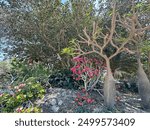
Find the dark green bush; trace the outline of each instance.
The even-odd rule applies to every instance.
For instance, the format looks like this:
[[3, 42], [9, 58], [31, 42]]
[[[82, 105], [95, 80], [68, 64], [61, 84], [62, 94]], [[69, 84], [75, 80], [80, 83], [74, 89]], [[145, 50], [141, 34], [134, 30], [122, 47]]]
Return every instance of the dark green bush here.
[[49, 80], [49, 82], [52, 86], [53, 87], [65, 88], [70, 89], [79, 89], [79, 87], [83, 85], [83, 82], [81, 81], [77, 81], [73, 79], [72, 72], [70, 70], [66, 70], [67, 69], [63, 70], [60, 70], [52, 73], [54, 74], [50, 75]]

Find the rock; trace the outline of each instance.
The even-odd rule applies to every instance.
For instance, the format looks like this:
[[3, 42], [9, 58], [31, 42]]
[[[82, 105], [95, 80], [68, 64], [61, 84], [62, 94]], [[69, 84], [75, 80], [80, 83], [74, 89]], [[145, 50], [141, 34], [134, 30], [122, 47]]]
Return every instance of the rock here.
[[43, 104], [46, 106], [50, 105], [49, 104], [47, 101]]
[[62, 94], [61, 94], [63, 97], [66, 96], [66, 92], [62, 92]]
[[57, 96], [61, 95], [60, 92], [57, 92]]
[[54, 99], [50, 99], [49, 103], [54, 106], [55, 105], [57, 104], [57, 100], [53, 98]]
[[51, 98], [56, 98], [57, 97], [57, 93], [53, 94], [52, 94], [48, 96], [49, 100]]
[[97, 107], [99, 108], [94, 108], [93, 113], [98, 113], [102, 112], [103, 108], [101, 107]]
[[38, 100], [34, 102], [36, 103], [35, 104], [39, 106], [44, 103], [47, 103], [42, 100]]
[[51, 108], [53, 112], [58, 112], [60, 108], [57, 106], [52, 106]]
[[99, 111], [98, 107], [97, 109], [96, 107], [93, 111], [93, 113], [98, 113]]
[[59, 106], [63, 104], [63, 101], [61, 100], [59, 100], [58, 104]]
[[51, 94], [49, 95], [50, 94], [45, 95], [44, 100], [45, 101], [50, 100], [57, 97], [57, 94]]

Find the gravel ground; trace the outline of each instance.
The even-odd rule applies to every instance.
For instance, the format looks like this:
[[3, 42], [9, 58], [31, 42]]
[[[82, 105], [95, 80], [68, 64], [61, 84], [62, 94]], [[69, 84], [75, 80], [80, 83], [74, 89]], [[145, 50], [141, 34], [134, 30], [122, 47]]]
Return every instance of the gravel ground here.
[[83, 100], [80, 102], [83, 104], [78, 104], [78, 103], [76, 100], [76, 99], [79, 95], [82, 97], [86, 96], [85, 95], [82, 91], [76, 90], [65, 89], [59, 88], [49, 88], [43, 99], [39, 100], [38, 99], [35, 103], [40, 106], [42, 107], [42, 111], [45, 113], [144, 113], [149, 112], [143, 110], [140, 104], [141, 101], [138, 95], [133, 93], [119, 93], [119, 95], [116, 99], [116, 104], [113, 110], [107, 110], [103, 103], [104, 102], [102, 96], [97, 91], [93, 91], [87, 96], [94, 100], [91, 104], [87, 103]]

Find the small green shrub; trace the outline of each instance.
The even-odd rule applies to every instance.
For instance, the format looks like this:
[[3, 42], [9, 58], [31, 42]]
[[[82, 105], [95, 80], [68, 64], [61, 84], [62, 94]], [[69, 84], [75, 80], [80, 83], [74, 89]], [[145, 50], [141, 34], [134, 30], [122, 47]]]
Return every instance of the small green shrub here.
[[15, 78], [16, 76], [16, 81], [21, 82], [26, 81], [28, 78], [33, 77], [37, 79], [38, 80], [44, 80], [42, 81], [48, 80], [48, 77], [51, 72], [51, 70], [46, 66], [40, 63], [36, 63], [36, 62], [31, 64], [31, 63], [26, 62], [28, 61], [21, 61], [17, 59], [13, 59], [11, 64], [12, 66], [12, 70], [11, 74], [12, 73]]
[[[23, 83], [19, 84], [19, 85], [12, 87], [11, 88], [14, 93], [12, 94], [5, 92], [1, 94], [0, 95], [0, 106], [1, 110], [0, 112], [14, 112], [16, 108], [17, 108], [30, 101], [30, 102], [34, 102], [36, 99], [41, 98], [42, 98], [45, 92], [45, 90], [41, 85], [40, 83], [33, 82], [33, 78], [28, 79], [25, 83]], [[27, 108], [25, 109], [30, 109], [28, 108]], [[33, 107], [32, 108], [33, 110]]]

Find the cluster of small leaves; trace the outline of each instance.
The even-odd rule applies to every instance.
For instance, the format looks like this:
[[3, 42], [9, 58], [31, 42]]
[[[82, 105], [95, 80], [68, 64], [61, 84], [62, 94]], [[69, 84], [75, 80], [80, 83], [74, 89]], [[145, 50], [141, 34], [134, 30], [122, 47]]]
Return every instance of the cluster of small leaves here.
[[[13, 86], [11, 87], [10, 85], [10, 88], [13, 93], [7, 93], [9, 92], [4, 93], [6, 92], [0, 94], [0, 102], [1, 112], [13, 112], [17, 110], [14, 110], [20, 106], [27, 106], [27, 101], [28, 102], [31, 101], [29, 102], [34, 102], [36, 99], [41, 98], [42, 98], [45, 92], [45, 90], [41, 85], [41, 84], [35, 82], [34, 83], [32, 79], [28, 79], [25, 83], [22, 83], [18, 85], [13, 87]], [[25, 109], [29, 109], [30, 108], [26, 107]]]
[[38, 80], [42, 78], [42, 79], [46, 79], [51, 72], [50, 68], [47, 67], [40, 63], [32, 61], [32, 59], [22, 61], [18, 59], [14, 58], [16, 59], [13, 59], [11, 63], [12, 67], [12, 72], [11, 72], [14, 77], [15, 77], [18, 82], [26, 81], [27, 79], [31, 77], [35, 77]]
[[62, 49], [61, 54], [66, 54], [72, 56], [74, 56], [74, 49], [70, 47], [67, 47]]
[[64, 69], [66, 70], [61, 70], [54, 72], [53, 73], [53, 74], [49, 76], [49, 83], [54, 87], [64, 88], [69, 89], [78, 89], [80, 85], [84, 84], [81, 82], [83, 81], [78, 81], [74, 80], [72, 76], [72, 72], [69, 70]]
[[41, 108], [37, 107], [33, 107], [25, 108], [21, 106], [20, 106], [14, 111], [17, 113], [40, 113], [41, 112]]
[[84, 87], [87, 91], [88, 87], [90, 88], [94, 83], [96, 86], [95, 82], [98, 82], [99, 79], [102, 74], [102, 72], [106, 69], [104, 64], [102, 64], [104, 63], [100, 61], [95, 58], [88, 59], [87, 57], [75, 57], [74, 56], [73, 61], [75, 65], [69, 70], [71, 70], [73, 74], [73, 78], [78, 81], [78, 80], [82, 80], [84, 83]]
[[147, 40], [143, 42], [141, 46], [141, 51], [145, 53], [149, 51], [150, 51], [150, 41], [147, 41]]

